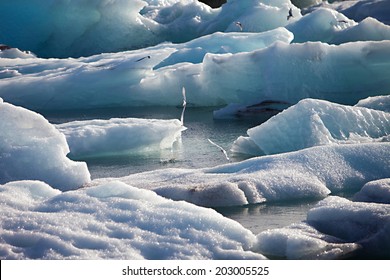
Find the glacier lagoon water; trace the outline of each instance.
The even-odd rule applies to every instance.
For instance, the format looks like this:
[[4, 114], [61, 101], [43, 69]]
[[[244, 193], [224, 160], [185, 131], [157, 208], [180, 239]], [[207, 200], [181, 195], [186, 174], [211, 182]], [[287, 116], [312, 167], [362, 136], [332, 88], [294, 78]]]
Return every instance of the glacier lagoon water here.
[[[227, 151], [231, 162], [236, 162], [245, 159], [235, 156], [230, 156], [229, 150], [238, 136], [245, 135], [248, 129], [260, 124], [269, 118], [270, 114], [258, 115], [255, 119], [217, 120], [213, 118], [213, 113], [217, 108], [213, 107], [195, 108], [186, 108], [184, 124], [187, 128], [182, 134], [181, 141], [175, 143], [173, 149], [156, 152], [99, 158], [94, 158], [86, 160], [92, 179], [111, 177], [121, 177], [137, 173], [167, 168], [196, 168], [211, 167], [227, 163], [226, 157], [217, 147], [212, 145], [208, 140], [209, 139], [221, 146]], [[305, 220], [307, 213], [318, 201], [297, 201], [293, 202], [283, 202], [234, 207], [224, 207], [215, 209], [225, 216], [239, 222], [246, 228], [257, 234], [265, 230], [283, 227], [295, 222], [299, 222]], [[182, 111], [180, 107], [142, 107], [138, 108], [108, 108], [78, 111], [59, 111], [43, 112], [44, 116], [53, 124], [58, 124], [78, 120], [106, 119], [115, 118], [139, 118], [172, 119], [179, 118]]]

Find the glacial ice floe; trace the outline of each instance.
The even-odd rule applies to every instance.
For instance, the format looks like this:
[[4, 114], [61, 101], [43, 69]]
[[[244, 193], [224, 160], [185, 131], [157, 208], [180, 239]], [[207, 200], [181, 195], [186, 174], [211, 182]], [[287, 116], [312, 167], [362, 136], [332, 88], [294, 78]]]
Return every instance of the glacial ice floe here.
[[[116, 179], [133, 186], [153, 190], [160, 195], [176, 200], [184, 200], [198, 205], [210, 207], [233, 206], [280, 201], [306, 199], [322, 199], [330, 194], [345, 191], [358, 191], [366, 182], [390, 177], [390, 166], [389, 162], [390, 154], [389, 143], [364, 143], [366, 144], [332, 145], [309, 148], [295, 152], [263, 157], [254, 158], [240, 162], [223, 165], [212, 168], [198, 169], [166, 169], [134, 174]], [[112, 178], [103, 178], [92, 181], [91, 186], [112, 180]]]
[[251, 250], [256, 241], [255, 235], [236, 222], [225, 217], [213, 210], [199, 207], [185, 202], [175, 202], [161, 197], [153, 192], [132, 187], [120, 182], [112, 182], [94, 187], [65, 192], [57, 190], [44, 183], [36, 181], [16, 181], [0, 186], [1, 223], [0, 234], [1, 238], [0, 249], [0, 259], [124, 259], [199, 259], [265, 259], [262, 255]]
[[[384, 95], [390, 92], [389, 70], [390, 60], [390, 41], [368, 42], [356, 42], [339, 45], [333, 45], [317, 42], [293, 44], [278, 41], [268, 47], [248, 52], [217, 54], [207, 53], [204, 57], [202, 63], [195, 64], [187, 62], [170, 65], [154, 70], [154, 68], [178, 50], [171, 45], [164, 45], [150, 49], [110, 54], [104, 54], [78, 59], [1, 59], [0, 70], [17, 71], [20, 75], [0, 79], [0, 95], [5, 101], [35, 110], [55, 110], [78, 109], [124, 106], [178, 106], [182, 103], [181, 90], [184, 85], [187, 91], [187, 102], [193, 106], [219, 106], [235, 103], [247, 105], [257, 104], [266, 100], [274, 100], [294, 104], [307, 97], [322, 99], [343, 104], [354, 105], [361, 99], [371, 96]], [[277, 33], [283, 37], [286, 32], [281, 29]]]
[[66, 136], [66, 139], [70, 149], [69, 157], [73, 159], [81, 159], [112, 156], [128, 156], [131, 154], [139, 154], [158, 151], [166, 149], [172, 149], [173, 144], [181, 139], [181, 132], [186, 129], [178, 119], [174, 120], [140, 119], [132, 118], [116, 118], [107, 120], [99, 120], [75, 121], [56, 125], [57, 129]]
[[306, 222], [295, 224], [284, 228], [267, 230], [261, 233], [257, 236], [258, 242], [257, 250], [270, 257], [294, 259], [338, 259], [342, 258], [387, 259], [389, 256], [389, 251], [390, 241], [389, 237], [390, 223], [390, 208], [388, 204], [353, 202], [341, 197], [328, 197], [308, 212]]
[[84, 162], [75, 162], [66, 157], [69, 152], [69, 148], [64, 135], [62, 134], [42, 116], [29, 110], [6, 103], [0, 99], [0, 129], [1, 133], [0, 142], [0, 183], [3, 184], [11, 181], [22, 180], [38, 180], [46, 182], [56, 188], [64, 190], [76, 189], [85, 184], [90, 182], [90, 175], [87, 166]]
[[255, 155], [272, 154], [295, 151], [315, 146], [334, 144], [348, 144], [353, 143], [389, 141], [390, 127], [390, 114], [385, 112], [361, 107], [341, 105], [322, 100], [304, 99], [260, 125], [252, 128], [247, 131], [248, 137], [241, 137], [235, 141], [232, 147], [232, 152], [237, 153]]

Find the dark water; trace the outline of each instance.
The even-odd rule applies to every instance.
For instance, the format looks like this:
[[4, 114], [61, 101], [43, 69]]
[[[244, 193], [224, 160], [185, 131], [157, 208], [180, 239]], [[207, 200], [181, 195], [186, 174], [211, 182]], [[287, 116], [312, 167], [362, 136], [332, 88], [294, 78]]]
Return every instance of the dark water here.
[[[213, 120], [213, 111], [217, 108], [187, 108], [184, 121], [187, 130], [183, 132], [181, 141], [175, 144], [173, 149], [154, 153], [128, 156], [86, 160], [93, 179], [107, 177], [122, 177], [130, 174], [165, 168], [197, 168], [210, 167], [227, 163], [225, 156], [218, 148], [209, 143], [208, 138], [228, 151], [233, 143], [239, 136], [246, 135], [246, 130], [264, 121], [261, 117], [256, 120]], [[314, 206], [316, 202], [299, 201], [301, 202], [293, 202], [253, 205], [245, 207], [232, 207], [215, 209], [225, 216], [237, 221], [254, 233], [258, 233], [267, 229], [278, 228], [305, 220], [307, 211]], [[52, 123], [60, 123], [78, 120], [120, 118], [130, 117], [164, 119], [180, 119], [182, 108], [146, 108], [115, 108], [96, 110], [57, 112], [44, 112], [45, 117]], [[243, 158], [231, 158], [231, 161], [239, 161]]]

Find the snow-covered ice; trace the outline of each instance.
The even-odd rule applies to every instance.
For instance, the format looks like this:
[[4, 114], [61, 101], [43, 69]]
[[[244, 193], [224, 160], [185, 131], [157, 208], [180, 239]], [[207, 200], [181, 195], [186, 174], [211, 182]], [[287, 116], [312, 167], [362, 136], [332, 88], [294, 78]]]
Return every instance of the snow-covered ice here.
[[0, 259], [201, 259], [265, 259], [262, 255], [251, 251], [257, 238], [249, 231], [236, 222], [226, 218], [213, 210], [199, 207], [185, 202], [174, 202], [161, 197], [150, 191], [138, 189], [119, 182], [113, 182], [95, 187], [66, 192], [61, 192], [44, 183], [36, 181], [17, 181], [0, 186], [1, 223], [0, 234]]
[[[196, 0], [15, 0], [0, 2], [0, 190], [0, 259], [249, 259], [278, 258], [297, 259], [390, 258], [390, 142], [390, 98], [390, 0], [337, 1], [295, 0], [296, 7], [288, 0], [229, 0], [220, 8], [214, 9]], [[208, 135], [194, 133], [194, 128], [170, 116], [168, 120], [133, 118], [137, 111], [156, 107], [175, 110], [183, 106], [183, 96], [188, 107], [213, 107], [215, 119], [242, 118], [249, 137], [239, 137], [230, 152], [258, 156], [247, 160], [228, 154], [226, 158], [236, 162], [205, 168], [170, 168], [158, 162], [160, 169], [117, 178], [92, 179], [86, 163], [74, 159], [103, 162], [102, 168], [116, 168], [118, 159], [139, 153], [146, 156], [151, 151], [170, 150], [186, 126], [191, 137], [207, 141]], [[305, 220], [286, 227], [264, 231], [256, 236], [239, 224], [206, 207], [239, 207], [265, 203], [299, 203], [319, 201], [308, 213]], [[55, 126], [36, 111], [47, 116], [59, 112], [60, 120]], [[225, 145], [236, 138], [226, 132]], [[198, 148], [179, 145], [182, 152]], [[115, 115], [118, 107], [127, 113]], [[100, 109], [116, 116], [101, 115]]]
[[171, 149], [174, 143], [180, 140], [182, 131], [186, 129], [179, 120], [135, 119], [137, 118], [114, 118], [116, 119], [103, 120], [75, 121], [56, 125], [56, 128], [65, 135], [70, 149], [69, 157], [78, 159], [85, 158], [113, 156], [135, 154]]
[[[390, 24], [390, 3], [386, 0], [349, 0], [347, 1], [324, 1], [318, 5], [313, 7], [315, 8], [322, 7], [326, 7], [331, 8], [340, 12], [344, 14], [348, 17], [357, 21], [361, 21], [368, 17], [373, 17], [386, 24]], [[309, 8], [311, 11], [313, 8]]]
[[334, 10], [323, 8], [314, 11], [306, 15], [299, 20], [287, 25], [286, 28], [294, 33], [294, 42], [320, 41], [332, 44], [338, 44], [356, 41], [373, 41], [390, 40], [390, 26], [370, 17], [364, 19], [360, 22], [357, 23], [344, 15]]
[[354, 201], [369, 202], [381, 203], [390, 204], [390, 181], [389, 177], [384, 179], [373, 181], [371, 181], [365, 184], [362, 189], [358, 192], [357, 192], [353, 198]]
[[368, 98], [361, 100], [355, 105], [359, 107], [364, 107], [376, 110], [379, 110], [384, 111], [389, 113], [390, 111], [390, 95], [385, 95], [381, 96], [369, 97]]
[[[281, 113], [271, 118], [264, 123], [247, 131], [249, 137], [245, 138], [241, 137], [234, 142], [232, 149], [233, 153], [251, 154], [249, 155], [273, 154], [294, 151], [316, 146], [334, 144], [344, 144], [368, 142], [389, 141], [390, 129], [390, 114], [385, 112], [359, 107], [341, 105], [322, 100], [304, 99], [295, 105], [287, 109]], [[257, 146], [256, 150], [253, 145]]]
[[54, 187], [62, 190], [77, 189], [90, 181], [90, 174], [86, 164], [82, 162], [75, 162], [66, 157], [69, 152], [69, 147], [63, 134], [62, 134], [42, 116], [29, 110], [6, 103], [0, 99], [0, 129], [1, 133], [0, 142], [0, 183], [4, 183], [19, 180], [40, 180], [52, 185]]
[[[206, 169], [166, 169], [134, 174], [117, 179], [136, 187], [154, 190], [159, 195], [176, 200], [185, 200], [198, 205], [212, 207], [245, 205], [268, 202], [309, 199], [322, 199], [331, 193], [353, 190], [358, 190], [369, 181], [390, 177], [390, 143], [369, 143], [367, 144], [333, 145], [311, 148], [291, 153], [256, 158]], [[92, 181], [92, 185], [113, 180], [108, 177]]]
[[[355, 258], [376, 259], [381, 258], [388, 259], [390, 242], [389, 236], [390, 224], [390, 208], [388, 204], [353, 202], [344, 198], [336, 197], [328, 197], [308, 212], [307, 221], [283, 228], [264, 231], [257, 236], [258, 240], [257, 250], [269, 257], [285, 258], [290, 259], [326, 259]], [[378, 196], [382, 190], [377, 189]]]

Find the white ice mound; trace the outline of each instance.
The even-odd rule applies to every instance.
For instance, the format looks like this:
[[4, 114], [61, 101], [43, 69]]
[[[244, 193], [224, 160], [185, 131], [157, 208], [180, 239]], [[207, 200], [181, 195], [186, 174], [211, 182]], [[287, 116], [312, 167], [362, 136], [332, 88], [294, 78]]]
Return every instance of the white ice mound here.
[[249, 139], [239, 138], [232, 147], [232, 151], [236, 153], [254, 153], [253, 142], [258, 148], [257, 152], [265, 154], [273, 154], [299, 150], [306, 148], [320, 145], [369, 142], [380, 141], [388, 141], [390, 133], [390, 114], [385, 112], [359, 107], [341, 105], [322, 100], [304, 99], [295, 105], [278, 114], [259, 126], [249, 129], [247, 132]]
[[17, 180], [40, 180], [52, 184], [53, 187], [63, 190], [75, 189], [90, 181], [90, 175], [86, 164], [82, 162], [74, 162], [65, 156], [70, 152], [65, 137], [58, 130], [40, 115], [26, 109], [3, 102], [0, 98], [0, 183], [4, 183]]
[[372, 109], [384, 111], [390, 113], [390, 95], [382, 95], [384, 96], [379, 96], [369, 97], [365, 99], [359, 101], [355, 106], [362, 107], [364, 107]]
[[283, 228], [264, 231], [257, 235], [258, 241], [256, 248], [256, 250], [270, 258], [285, 259], [301, 259], [305, 260], [316, 259], [340, 259], [352, 256], [361, 246], [355, 243], [347, 243], [341, 239], [328, 235], [324, 234], [304, 223], [299, 223]]
[[[256, 158], [206, 169], [165, 169], [131, 175], [118, 179], [136, 187], [153, 190], [162, 196], [176, 200], [185, 200], [195, 204], [210, 207], [243, 205], [277, 201], [303, 199], [320, 199], [325, 197], [331, 192], [335, 193], [347, 190], [359, 190], [366, 182], [390, 177], [390, 143], [371, 143], [369, 144], [331, 145], [311, 148], [291, 153]], [[93, 181], [92, 185], [98, 184], [112, 179], [98, 179]]]
[[298, 21], [296, 21], [286, 26], [287, 29], [294, 33], [294, 42], [320, 41], [335, 44], [358, 41], [373, 41], [390, 40], [390, 26], [384, 24], [373, 18], [367, 18], [358, 23], [349, 19], [344, 15], [334, 10], [322, 8], [307, 14]]
[[359, 192], [355, 194], [354, 198], [354, 201], [368, 202], [372, 202], [390, 204], [390, 178], [385, 178], [387, 179], [384, 179], [373, 181], [366, 183], [363, 187]]
[[390, 254], [390, 205], [374, 203], [354, 202], [338, 197], [329, 197], [323, 201], [316, 207], [308, 212], [307, 219], [307, 223], [322, 233], [336, 237], [348, 242], [353, 242], [363, 246], [359, 253], [366, 257], [381, 258], [389, 258]]
[[[361, 21], [368, 17], [372, 17], [386, 24], [390, 24], [390, 3], [386, 0], [354, 0], [352, 1], [323, 1], [320, 6], [328, 7], [336, 10], [357, 21]], [[329, 2], [333, 2], [330, 5]]]
[[66, 137], [70, 150], [69, 158], [84, 158], [99, 157], [158, 151], [162, 149], [169, 149], [173, 147], [174, 142], [180, 139], [182, 131], [186, 129], [179, 120], [165, 120], [147, 119], [125, 118], [124, 119], [117, 118], [108, 120], [99, 120], [77, 121], [61, 124], [56, 126]]
[[156, 69], [166, 66], [173, 65], [184, 62], [197, 63], [201, 63], [207, 53], [221, 54], [228, 53], [248, 52], [265, 48], [278, 41], [287, 43], [291, 43], [294, 37], [292, 33], [283, 27], [260, 33], [234, 32], [227, 33], [219, 32], [204, 36], [182, 44], [165, 44], [160, 46], [160, 48], [164, 46], [178, 49], [158, 65], [153, 68]]
[[257, 238], [249, 231], [236, 222], [226, 218], [211, 209], [201, 208], [185, 202], [175, 202], [161, 197], [150, 191], [137, 189], [119, 182], [111, 182], [104, 185], [67, 192], [60, 192], [41, 182], [19, 181], [0, 186], [0, 205], [1, 211], [0, 222], [2, 226], [0, 230], [0, 259], [121, 259], [125, 260], [138, 259], [265, 259], [262, 255], [250, 251]]

